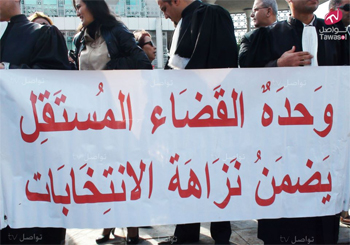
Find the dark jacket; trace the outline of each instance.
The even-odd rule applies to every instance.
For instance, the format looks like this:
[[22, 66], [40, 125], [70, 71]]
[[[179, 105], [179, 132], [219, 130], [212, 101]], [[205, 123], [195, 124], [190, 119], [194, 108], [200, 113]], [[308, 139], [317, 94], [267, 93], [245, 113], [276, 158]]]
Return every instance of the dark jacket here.
[[238, 52], [232, 19], [229, 13], [223, 8], [217, 5], [206, 4], [199, 1], [194, 1], [183, 10], [182, 15], [182, 23], [179, 35], [177, 46], [175, 53], [181, 57], [190, 59], [185, 69], [196, 69], [219, 68], [231, 68], [238, 67]]
[[[100, 25], [101, 34], [107, 45], [107, 47], [111, 60], [107, 64], [107, 70], [120, 69], [152, 69], [152, 66], [148, 58], [144, 52], [141, 48], [137, 46], [134, 36], [127, 28], [126, 26], [121, 23], [117, 22], [117, 24], [112, 27]], [[75, 40], [75, 44], [76, 48], [75, 53], [76, 57], [79, 57], [80, 52], [85, 48], [84, 33], [84, 29], [80, 34]], [[75, 59], [76, 64], [78, 64], [78, 58]]]
[[[283, 54], [285, 52], [289, 50], [294, 46], [296, 47], [296, 52], [302, 51], [302, 35], [304, 26], [302, 22], [292, 17], [291, 16], [288, 20], [279, 22], [272, 28], [260, 28], [254, 33], [254, 37], [250, 45], [254, 47], [254, 51], [247, 54], [244, 61], [243, 61], [246, 67], [277, 67], [277, 61]], [[324, 20], [316, 18], [314, 23], [318, 36], [318, 47], [317, 58], [319, 67], [320, 66], [346, 65], [345, 48], [345, 44], [341, 41], [329, 40], [325, 40], [321, 34], [323, 28], [330, 28], [324, 22]]]
[[345, 56], [344, 57], [346, 65], [350, 65], [350, 33], [348, 28], [350, 28], [350, 27], [349, 27], [344, 26], [344, 24], [342, 20], [334, 25], [334, 26], [339, 29], [336, 29], [340, 32], [337, 34], [345, 38], [344, 39], [339, 41], [340, 42], [343, 44], [345, 52]]
[[249, 67], [249, 65], [253, 65], [248, 61], [247, 57], [249, 57], [249, 54], [252, 53], [256, 53], [257, 51], [256, 46], [251, 45], [252, 41], [256, 36], [259, 32], [257, 28], [256, 30], [251, 31], [246, 33], [245, 34], [242, 38], [240, 45], [240, 48], [238, 57], [239, 65], [241, 68], [245, 67]]
[[[252, 41], [253, 40], [254, 40], [259, 32], [257, 28], [256, 30], [251, 31], [246, 33], [245, 34], [242, 38], [240, 45], [239, 55], [238, 57], [239, 65], [241, 68], [248, 67], [249, 64], [247, 58], [245, 57], [249, 56], [250, 53], [256, 53], [258, 47], [254, 46], [251, 45]], [[267, 28], [272, 28], [278, 23], [277, 21], [272, 24], [268, 26], [264, 27]]]
[[67, 49], [64, 38], [58, 29], [54, 26], [46, 26], [30, 22], [25, 15], [17, 15], [12, 17], [8, 26], [0, 41], [0, 62], [6, 62], [10, 63], [10, 69], [58, 69], [62, 70], [70, 68], [67, 55]]

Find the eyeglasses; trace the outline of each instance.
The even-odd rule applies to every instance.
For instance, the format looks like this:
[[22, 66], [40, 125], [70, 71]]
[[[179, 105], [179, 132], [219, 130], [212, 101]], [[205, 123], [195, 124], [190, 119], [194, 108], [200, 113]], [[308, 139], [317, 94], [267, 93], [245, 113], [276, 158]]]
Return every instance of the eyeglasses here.
[[148, 41], [150, 42], [145, 42], [142, 46], [141, 48], [146, 45], [148, 44], [152, 46], [153, 48], [154, 46], [154, 45], [153, 41]]
[[254, 8], [251, 13], [251, 14], [255, 15], [256, 12], [261, 9], [268, 8], [270, 7], [261, 7], [259, 8]]
[[338, 7], [341, 9], [347, 12], [349, 12], [350, 8], [350, 4], [345, 4], [345, 5]]

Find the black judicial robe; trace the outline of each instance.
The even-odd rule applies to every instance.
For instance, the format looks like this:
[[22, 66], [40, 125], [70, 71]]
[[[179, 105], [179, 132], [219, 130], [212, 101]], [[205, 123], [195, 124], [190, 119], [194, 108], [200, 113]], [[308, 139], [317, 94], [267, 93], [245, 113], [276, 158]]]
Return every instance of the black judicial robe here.
[[250, 54], [252, 52], [256, 52], [256, 50], [254, 51], [255, 47], [256, 46], [252, 45], [252, 42], [259, 32], [258, 29], [257, 29], [247, 33], [243, 36], [241, 41], [238, 59], [239, 63], [239, 65], [241, 68], [245, 67], [249, 67], [250, 64], [247, 58]]
[[[68, 55], [65, 41], [62, 35], [55, 26], [45, 26], [35, 23], [30, 22], [25, 15], [17, 15], [12, 18], [5, 32], [0, 40], [0, 62], [6, 62], [10, 63], [10, 69], [69, 69]], [[39, 227], [16, 229], [11, 228], [8, 226], [0, 231], [0, 243], [5, 244], [63, 244], [67, 230], [63, 228], [43, 228]], [[34, 233], [42, 239], [38, 241], [35, 240], [21, 241], [21, 237], [26, 237], [33, 236]]]
[[[251, 45], [253, 48], [240, 62], [246, 67], [277, 67], [277, 60], [281, 57], [283, 53], [289, 50], [294, 46], [296, 47], [296, 52], [302, 51], [302, 34], [304, 26], [302, 22], [292, 17], [291, 16], [288, 20], [279, 22], [272, 28], [259, 28], [254, 35]], [[346, 65], [346, 61], [345, 48], [346, 42], [341, 40], [340, 41], [330, 40], [324, 40], [321, 34], [324, 27], [326, 29], [330, 27], [324, 23], [323, 19], [316, 18], [314, 23], [318, 36], [318, 49], [317, 58], [319, 66], [327, 66]]]
[[[258, 48], [254, 45], [252, 45], [252, 42], [256, 37], [259, 33], [258, 29], [256, 29], [245, 34], [242, 38], [240, 45], [240, 47], [238, 59], [239, 65], [241, 68], [245, 67], [249, 67], [248, 59], [246, 58], [251, 52], [254, 53], [256, 52], [256, 48]], [[266, 27], [267, 28], [271, 28], [275, 26], [278, 22], [277, 21], [272, 24]]]
[[[262, 239], [266, 244], [294, 244], [298, 241], [298, 244], [334, 244], [338, 241], [339, 225], [339, 214], [335, 215], [315, 217], [293, 218], [269, 219], [263, 219], [258, 221], [258, 238]], [[295, 45], [297, 51], [302, 51], [302, 41], [303, 23], [291, 17], [287, 21], [279, 22], [272, 28], [260, 28], [253, 33], [251, 44], [252, 49], [240, 60], [240, 64], [244, 64], [245, 67], [277, 67], [277, 59], [281, 57], [283, 53], [289, 50]], [[314, 23], [318, 36], [318, 49], [317, 58], [319, 66], [346, 65], [346, 55], [345, 48], [346, 42], [330, 40], [322, 40], [320, 33], [323, 27], [328, 28], [322, 19], [315, 19]]]
[[344, 44], [345, 54], [345, 61], [346, 65], [350, 65], [350, 26], [346, 27], [342, 21], [340, 21], [334, 25], [337, 29], [338, 27], [339, 33], [340, 31], [342, 35], [346, 36], [346, 38], [344, 40], [338, 41], [343, 43], [341, 44]]
[[[181, 57], [190, 59], [185, 69], [233, 68], [238, 67], [238, 51], [232, 19], [228, 12], [220, 6], [205, 4], [199, 1], [194, 1], [183, 10], [182, 15], [182, 22], [177, 47], [175, 53]], [[176, 225], [175, 234], [178, 243], [191, 243], [199, 241], [200, 226], [199, 222], [192, 224], [186, 224]], [[229, 244], [231, 232], [230, 221], [222, 222], [211, 222], [211, 235], [216, 244]]]
[[57, 28], [54, 26], [45, 26], [35, 23], [30, 22], [25, 15], [17, 15], [12, 17], [7, 28], [0, 41], [0, 61], [10, 63], [10, 69], [70, 69], [68, 58], [68, 53], [64, 38]]
[[194, 1], [182, 11], [182, 21], [177, 48], [175, 53], [182, 57], [190, 59], [185, 69], [225, 68], [231, 68], [238, 67], [238, 52], [232, 19], [229, 13], [223, 8], [217, 5], [206, 4], [199, 1]]

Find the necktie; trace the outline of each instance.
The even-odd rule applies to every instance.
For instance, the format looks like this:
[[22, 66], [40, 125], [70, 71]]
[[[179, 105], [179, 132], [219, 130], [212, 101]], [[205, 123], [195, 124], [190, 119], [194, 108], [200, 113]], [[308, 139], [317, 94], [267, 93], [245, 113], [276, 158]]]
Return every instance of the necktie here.
[[0, 39], [1, 39], [7, 28], [8, 24], [8, 22], [4, 21], [6, 22], [0, 22]]
[[313, 57], [311, 60], [311, 66], [318, 66], [317, 57], [318, 43], [318, 39], [316, 29], [314, 26], [304, 26], [303, 32], [302, 35], [302, 43], [303, 51], [309, 52]]

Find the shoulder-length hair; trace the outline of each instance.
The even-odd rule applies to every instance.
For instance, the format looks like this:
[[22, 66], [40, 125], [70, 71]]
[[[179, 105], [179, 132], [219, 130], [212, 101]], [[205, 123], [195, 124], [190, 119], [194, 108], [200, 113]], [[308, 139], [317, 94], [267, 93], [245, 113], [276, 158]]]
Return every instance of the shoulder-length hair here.
[[[100, 24], [107, 26], [112, 26], [116, 24], [120, 23], [116, 18], [111, 12], [105, 0], [82, 0], [86, 5], [88, 9], [94, 18], [95, 21]], [[76, 0], [73, 0], [73, 4], [75, 9], [76, 9]]]

